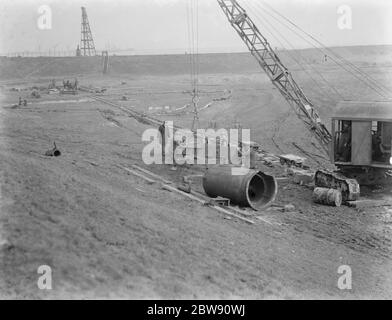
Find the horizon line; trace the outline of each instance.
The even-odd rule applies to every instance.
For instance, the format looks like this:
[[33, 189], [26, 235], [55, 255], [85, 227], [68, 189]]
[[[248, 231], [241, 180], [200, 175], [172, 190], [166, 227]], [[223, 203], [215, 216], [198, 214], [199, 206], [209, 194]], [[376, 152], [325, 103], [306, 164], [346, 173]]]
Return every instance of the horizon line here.
[[[177, 52], [164, 52], [164, 51], [157, 53], [152, 52], [148, 52], [149, 50], [153, 51], [155, 49], [131, 49], [105, 50], [96, 50], [97, 54], [93, 57], [101, 56], [102, 52], [108, 51], [111, 56], [148, 56], [155, 55], [153, 56], [168, 55], [190, 55], [187, 50], [180, 52], [180, 49], [167, 49], [173, 51], [179, 51]], [[57, 50], [58, 56], [55, 50], [53, 55], [51, 50], [45, 51], [26, 51], [20, 51], [4, 53], [0, 53], [0, 57], [19, 57], [23, 58], [46, 57], [59, 57], [57, 58], [66, 57], [77, 57], [72, 53], [76, 53], [76, 50]], [[306, 47], [300, 48], [290, 49], [275, 47], [274, 50], [282, 52], [283, 51], [295, 51], [312, 50], [316, 50], [324, 48], [339, 48], [362, 47], [385, 47], [392, 46], [392, 44], [354, 44], [352, 45], [336, 45], [321, 47], [322, 46], [314, 47]], [[216, 48], [217, 51], [213, 51], [215, 50], [210, 47], [211, 51], [202, 52], [194, 53], [199, 55], [214, 54], [230, 54], [249, 53], [249, 51], [245, 49], [228, 51], [223, 50], [218, 52], [218, 50], [223, 48]], [[119, 54], [115, 54], [121, 52], [135, 52], [135, 54], [127, 54], [123, 55]], [[66, 55], [61, 55], [61, 53], [69, 53]], [[19, 56], [21, 55], [32, 55], [30, 56]], [[143, 53], [141, 52], [146, 51]]]

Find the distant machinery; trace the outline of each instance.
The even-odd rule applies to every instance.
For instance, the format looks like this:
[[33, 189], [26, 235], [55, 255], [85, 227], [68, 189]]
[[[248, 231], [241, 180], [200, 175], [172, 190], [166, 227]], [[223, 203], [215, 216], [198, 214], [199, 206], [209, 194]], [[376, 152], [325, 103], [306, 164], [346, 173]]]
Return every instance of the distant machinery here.
[[81, 7], [82, 12], [81, 33], [80, 54], [80, 55], [85, 56], [95, 56], [96, 54], [95, 47], [90, 27], [87, 14], [86, 9], [85, 7]]
[[69, 94], [76, 95], [78, 92], [79, 87], [79, 83], [77, 78], [74, 78], [76, 79], [72, 82], [69, 80], [63, 80], [63, 86], [60, 91], [60, 94]]

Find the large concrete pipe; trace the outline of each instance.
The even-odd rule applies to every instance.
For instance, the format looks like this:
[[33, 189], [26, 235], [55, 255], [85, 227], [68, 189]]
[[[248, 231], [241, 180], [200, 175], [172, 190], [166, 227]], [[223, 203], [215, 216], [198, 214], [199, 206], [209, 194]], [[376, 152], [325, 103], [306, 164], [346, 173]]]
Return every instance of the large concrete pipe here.
[[222, 166], [220, 167], [212, 167], [208, 169], [203, 178], [203, 188], [207, 195], [213, 198], [219, 197], [224, 197], [229, 199], [234, 203], [244, 207], [250, 207], [257, 211], [271, 204], [275, 199], [278, 188], [276, 179], [273, 176], [267, 175], [260, 171], [252, 170], [246, 170], [243, 175], [233, 174], [232, 166]]

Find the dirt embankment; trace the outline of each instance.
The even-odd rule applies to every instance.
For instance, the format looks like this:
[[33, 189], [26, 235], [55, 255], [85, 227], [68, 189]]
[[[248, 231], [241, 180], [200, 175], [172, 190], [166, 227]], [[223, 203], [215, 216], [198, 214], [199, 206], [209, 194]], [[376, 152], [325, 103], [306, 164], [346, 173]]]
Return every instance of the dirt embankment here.
[[[0, 80], [34, 77], [59, 77], [92, 74], [100, 74], [102, 70], [102, 56], [94, 57], [50, 57], [22, 58], [16, 57], [10, 58], [0, 57]], [[149, 75], [181, 75], [190, 73], [190, 55], [147, 55], [145, 56], [110, 56], [110, 75], [128, 75], [132, 76]], [[250, 73], [259, 72], [260, 68], [249, 53], [230, 53], [226, 54], [200, 54], [199, 59], [200, 74], [215, 73]], [[375, 46], [357, 47], [348, 47], [334, 48], [335, 52], [350, 61], [361, 67], [376, 67], [380, 65], [390, 64], [392, 56], [390, 46]], [[278, 51], [281, 60], [292, 70], [302, 69], [291, 57], [298, 59], [309, 65], [316, 65], [327, 70], [333, 67], [332, 61], [325, 61], [322, 53], [315, 49], [304, 49], [306, 50]]]

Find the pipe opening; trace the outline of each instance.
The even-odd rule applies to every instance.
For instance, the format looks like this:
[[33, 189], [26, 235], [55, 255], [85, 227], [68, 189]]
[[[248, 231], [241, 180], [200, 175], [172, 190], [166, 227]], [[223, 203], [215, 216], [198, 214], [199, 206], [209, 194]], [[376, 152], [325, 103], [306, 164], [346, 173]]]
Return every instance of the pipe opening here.
[[263, 179], [258, 175], [256, 175], [250, 180], [248, 188], [248, 196], [250, 201], [252, 202], [256, 202], [260, 201], [263, 197], [264, 189], [265, 188]]
[[277, 185], [276, 181], [272, 176], [268, 176], [261, 172], [258, 172], [249, 180], [247, 188], [247, 199], [250, 207], [256, 210], [261, 209], [267, 206], [274, 201], [277, 193]]

